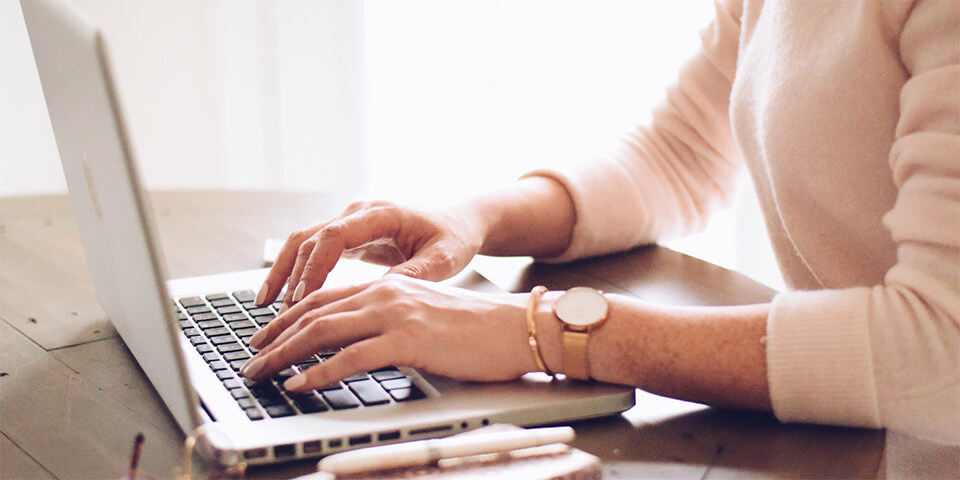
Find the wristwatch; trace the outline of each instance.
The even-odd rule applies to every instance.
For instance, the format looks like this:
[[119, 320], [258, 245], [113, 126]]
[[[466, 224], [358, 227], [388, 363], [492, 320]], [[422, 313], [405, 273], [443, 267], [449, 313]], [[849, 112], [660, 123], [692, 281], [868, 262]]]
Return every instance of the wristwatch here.
[[562, 371], [566, 376], [580, 380], [590, 380], [589, 366], [587, 356], [587, 347], [590, 331], [600, 325], [606, 320], [608, 313], [608, 305], [602, 291], [587, 287], [575, 287], [565, 292], [553, 305], [554, 314], [560, 320], [564, 327], [562, 335]]

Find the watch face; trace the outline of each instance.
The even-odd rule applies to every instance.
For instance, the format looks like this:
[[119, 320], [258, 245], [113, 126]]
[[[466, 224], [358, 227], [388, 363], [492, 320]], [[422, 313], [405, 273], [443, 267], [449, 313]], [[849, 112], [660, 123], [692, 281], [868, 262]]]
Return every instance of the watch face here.
[[592, 325], [605, 319], [607, 315], [608, 307], [607, 303], [601, 292], [587, 287], [576, 287], [565, 292], [554, 305], [555, 315], [566, 324], [576, 327], [584, 327]]

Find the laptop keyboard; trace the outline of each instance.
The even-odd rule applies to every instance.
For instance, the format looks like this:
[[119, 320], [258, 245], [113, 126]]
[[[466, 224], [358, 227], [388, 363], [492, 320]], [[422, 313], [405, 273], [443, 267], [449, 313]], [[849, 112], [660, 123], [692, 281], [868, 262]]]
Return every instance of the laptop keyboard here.
[[254, 305], [255, 293], [249, 290], [180, 298], [174, 301], [181, 330], [246, 414], [252, 420], [391, 404], [426, 398], [409, 377], [394, 366], [355, 375], [337, 383], [306, 393], [288, 392], [281, 386], [286, 379], [336, 354], [336, 350], [319, 352], [294, 366], [281, 371], [272, 378], [255, 382], [237, 375], [243, 364], [258, 351], [247, 343], [257, 331], [275, 318], [280, 302], [264, 307]]

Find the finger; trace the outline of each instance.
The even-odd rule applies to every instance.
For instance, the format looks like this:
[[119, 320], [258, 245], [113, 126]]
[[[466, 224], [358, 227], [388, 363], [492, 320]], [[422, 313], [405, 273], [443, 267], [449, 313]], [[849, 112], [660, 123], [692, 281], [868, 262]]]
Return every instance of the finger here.
[[[290, 234], [274, 262], [262, 286], [255, 302], [258, 306], [262, 306], [275, 300], [284, 286], [288, 286], [284, 301], [285, 305], [289, 307], [289, 299], [293, 294], [294, 287], [287, 285], [295, 266], [302, 243], [311, 237], [332, 220], [311, 227], [299, 230]], [[334, 219], [349, 215], [363, 208], [364, 202], [355, 202], [350, 205], [339, 215]]]
[[357, 312], [345, 312], [309, 322], [305, 327], [294, 332], [284, 341], [274, 343], [268, 351], [263, 351], [246, 363], [241, 370], [242, 375], [253, 380], [258, 380], [268, 377], [313, 354], [320, 350], [352, 343], [377, 334], [376, 329], [364, 327], [369, 324], [364, 322]]
[[290, 391], [299, 392], [318, 388], [331, 384], [355, 374], [378, 369], [390, 365], [402, 363], [396, 354], [401, 350], [391, 345], [390, 337], [385, 336], [375, 336], [350, 345], [326, 360], [288, 379], [284, 384], [284, 388]]
[[383, 238], [393, 238], [398, 234], [400, 219], [396, 209], [380, 205], [360, 210], [330, 223], [302, 244], [288, 285], [293, 288], [293, 293], [288, 295], [293, 303], [321, 287], [345, 250], [353, 249]]
[[325, 225], [325, 223], [291, 233], [286, 240], [263, 283], [255, 301], [258, 306], [263, 306], [274, 301], [282, 290], [293, 268], [300, 245], [307, 239], [314, 235], [317, 231]]
[[[328, 314], [338, 311], [353, 310], [351, 305], [336, 306], [335, 303], [344, 298], [350, 298], [368, 287], [369, 283], [365, 284], [351, 285], [317, 292], [280, 314], [250, 338], [249, 345], [262, 351], [270, 345], [281, 334], [287, 330], [303, 316], [309, 312], [316, 311], [321, 315]], [[324, 307], [328, 307], [324, 310], [319, 310]]]

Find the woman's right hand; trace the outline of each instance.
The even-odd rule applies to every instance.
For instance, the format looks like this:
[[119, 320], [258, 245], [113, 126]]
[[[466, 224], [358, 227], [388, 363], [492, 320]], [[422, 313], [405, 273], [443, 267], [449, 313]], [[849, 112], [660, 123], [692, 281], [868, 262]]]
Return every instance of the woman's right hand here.
[[438, 281], [451, 277], [463, 269], [480, 250], [485, 235], [478, 219], [464, 211], [454, 212], [429, 212], [380, 201], [354, 203], [338, 216], [326, 222], [294, 232], [289, 235], [265, 281], [257, 297], [256, 304], [261, 305], [273, 302], [286, 284], [287, 289], [282, 302], [288, 307], [322, 286], [329, 273], [343, 255], [349, 256], [391, 267], [388, 273], [396, 273], [415, 278]]

